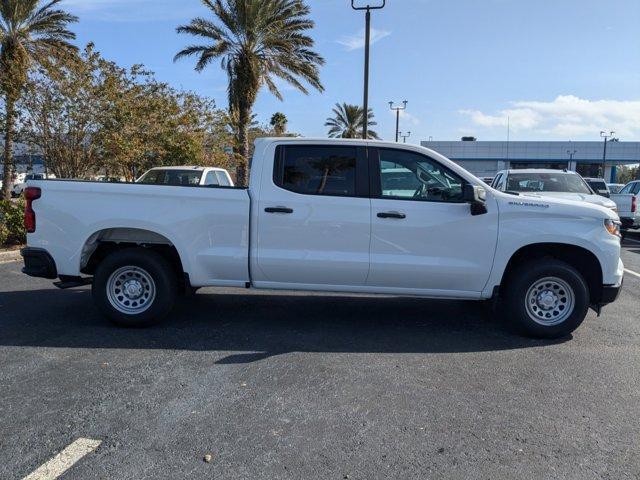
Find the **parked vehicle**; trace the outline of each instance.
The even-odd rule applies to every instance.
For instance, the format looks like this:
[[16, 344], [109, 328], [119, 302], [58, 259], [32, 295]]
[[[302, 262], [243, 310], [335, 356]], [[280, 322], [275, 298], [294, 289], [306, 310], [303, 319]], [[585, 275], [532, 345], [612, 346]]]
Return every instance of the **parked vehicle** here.
[[553, 198], [581, 201], [598, 205], [617, 211], [617, 207], [614, 201], [596, 194], [581, 176], [574, 171], [546, 169], [516, 169], [499, 171], [492, 183], [492, 187], [504, 192], [510, 192], [530, 196]]
[[626, 185], [624, 184], [612, 183], [608, 183], [607, 186], [611, 194], [615, 194], [619, 193], [621, 189]]
[[586, 182], [589, 186], [595, 193], [604, 197], [609, 198], [611, 193], [605, 180], [600, 178], [595, 178], [583, 177]]
[[181, 166], [179, 167], [160, 167], [154, 168], [148, 171], [139, 178], [136, 183], [163, 185], [214, 186], [233, 187], [234, 184], [227, 170], [221, 168], [188, 166]]
[[102, 175], [98, 175], [100, 176], [96, 176], [93, 180], [100, 182], [115, 183], [117, 183], [127, 181], [122, 177], [112, 176]]
[[640, 212], [638, 212], [638, 207], [640, 203], [639, 197], [640, 195], [640, 180], [633, 181], [624, 186], [620, 193], [611, 195], [611, 199], [616, 202], [623, 229], [636, 229], [640, 228]]
[[22, 251], [27, 275], [61, 280], [56, 285], [65, 288], [91, 283], [95, 305], [111, 320], [126, 327], [156, 324], [171, 311], [178, 293], [205, 286], [404, 295], [450, 299], [497, 300], [507, 321], [518, 331], [538, 337], [556, 337], [568, 334], [581, 324], [590, 306], [597, 311], [617, 298], [623, 279], [618, 216], [610, 208], [558, 198], [521, 196], [497, 191], [438, 153], [418, 146], [359, 140], [257, 139], [248, 188], [185, 188], [189, 181], [178, 186], [162, 184], [113, 184], [90, 182], [34, 181], [26, 191], [25, 225], [28, 231], [28, 247]]
[[16, 180], [11, 190], [11, 194], [13, 197], [17, 197], [21, 195], [27, 186], [27, 182], [33, 180], [42, 180], [48, 178], [56, 178], [52, 173], [48, 177], [44, 174], [40, 173], [23, 173], [17, 175]]

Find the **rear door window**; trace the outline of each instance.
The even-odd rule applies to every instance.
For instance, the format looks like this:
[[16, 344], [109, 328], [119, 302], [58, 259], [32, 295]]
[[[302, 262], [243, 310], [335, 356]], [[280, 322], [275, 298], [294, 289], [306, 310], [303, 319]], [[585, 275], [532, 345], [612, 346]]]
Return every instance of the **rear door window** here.
[[307, 146], [301, 145], [280, 147], [275, 166], [274, 181], [281, 188], [297, 193], [309, 195], [348, 196], [356, 196], [356, 168], [358, 156], [358, 148], [346, 146]]

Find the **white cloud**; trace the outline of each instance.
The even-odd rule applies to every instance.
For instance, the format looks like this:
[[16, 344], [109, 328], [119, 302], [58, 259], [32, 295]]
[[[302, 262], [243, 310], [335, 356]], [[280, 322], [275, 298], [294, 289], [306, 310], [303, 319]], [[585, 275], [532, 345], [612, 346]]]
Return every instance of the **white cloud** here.
[[[344, 36], [337, 40], [337, 43], [344, 46], [347, 51], [351, 51], [364, 48], [365, 44], [365, 32], [363, 28], [357, 33], [352, 35]], [[391, 35], [391, 31], [379, 30], [371, 28], [370, 44], [373, 44], [386, 37]]]
[[514, 132], [520, 132], [566, 138], [587, 137], [598, 135], [601, 130], [615, 130], [618, 137], [626, 138], [640, 137], [640, 100], [589, 100], [570, 95], [556, 97], [553, 101], [511, 101], [511, 108], [504, 109], [495, 114], [488, 114], [478, 110], [461, 110], [476, 126], [488, 128], [506, 128], [508, 120], [511, 128]]
[[[401, 110], [400, 113], [400, 119], [401, 125], [404, 125], [405, 130], [407, 127], [407, 125], [412, 126], [419, 126], [421, 123], [419, 118], [413, 115], [405, 110]], [[396, 115], [396, 112], [392, 110], [388, 110], [389, 114], [395, 119]]]

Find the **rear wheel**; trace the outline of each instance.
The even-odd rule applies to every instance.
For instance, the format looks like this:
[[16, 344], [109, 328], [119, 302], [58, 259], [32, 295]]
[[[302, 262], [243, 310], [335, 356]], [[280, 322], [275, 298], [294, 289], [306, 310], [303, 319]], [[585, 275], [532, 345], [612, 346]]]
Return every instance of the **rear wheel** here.
[[161, 255], [143, 248], [131, 248], [112, 253], [102, 261], [95, 272], [92, 291], [95, 304], [105, 316], [118, 325], [129, 327], [144, 327], [156, 324], [163, 320], [174, 306], [177, 287], [175, 273], [169, 263]]
[[587, 284], [581, 274], [569, 264], [552, 258], [543, 258], [525, 263], [510, 275], [505, 290], [505, 313], [507, 322], [520, 333], [530, 336], [542, 338], [556, 338], [568, 335], [580, 325], [586, 316], [589, 303], [589, 292]]

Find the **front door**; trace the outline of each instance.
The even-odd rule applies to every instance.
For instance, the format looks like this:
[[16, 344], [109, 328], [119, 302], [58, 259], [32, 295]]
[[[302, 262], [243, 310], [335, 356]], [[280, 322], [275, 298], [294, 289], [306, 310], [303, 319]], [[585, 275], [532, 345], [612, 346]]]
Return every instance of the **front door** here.
[[497, 207], [489, 198], [488, 213], [475, 216], [471, 214], [470, 205], [463, 200], [464, 179], [437, 161], [420, 153], [389, 148], [370, 149], [370, 168], [372, 175], [372, 229], [369, 286], [396, 288], [407, 293], [413, 292], [437, 296], [473, 297], [482, 291], [490, 275], [497, 241]]
[[286, 287], [303, 288], [315, 285], [364, 286], [368, 274], [370, 234], [370, 200], [368, 196], [368, 167], [364, 147], [344, 145], [285, 145], [277, 146], [273, 171], [264, 171], [257, 207], [258, 211], [256, 269], [252, 271], [255, 285], [270, 288]]

